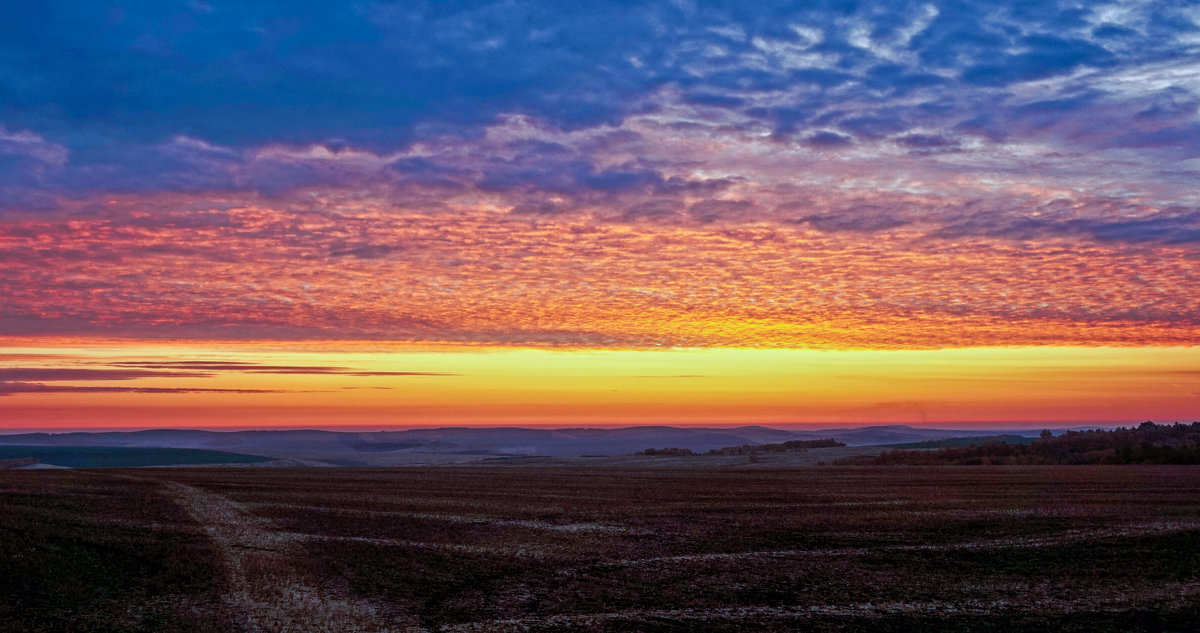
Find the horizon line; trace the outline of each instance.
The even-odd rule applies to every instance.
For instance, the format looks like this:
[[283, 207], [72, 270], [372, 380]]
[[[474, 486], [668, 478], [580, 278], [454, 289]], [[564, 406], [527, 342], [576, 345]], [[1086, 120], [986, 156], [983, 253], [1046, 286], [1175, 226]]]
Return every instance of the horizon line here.
[[372, 425], [318, 426], [306, 425], [284, 426], [174, 427], [156, 426], [134, 427], [33, 427], [0, 429], [0, 436], [39, 433], [52, 434], [169, 431], [187, 432], [192, 431], [221, 433], [285, 431], [309, 431], [355, 433], [474, 429], [559, 430], [614, 430], [638, 428], [707, 429], [735, 429], [753, 427], [784, 431], [807, 431], [811, 432], [829, 430], [902, 427], [917, 429], [953, 431], [1008, 431], [1048, 429], [1052, 430], [1111, 429], [1137, 425], [1149, 421], [1159, 424], [1171, 424], [1183, 422], [1182, 420], [1140, 420], [1123, 422], [1091, 422], [1085, 421], [1047, 424], [1032, 422], [972, 422], [937, 424], [885, 423], [842, 423], [832, 427], [821, 424], [702, 424], [616, 424], [563, 425], [543, 424], [513, 425], [506, 424], [490, 425], [467, 424], [451, 425]]

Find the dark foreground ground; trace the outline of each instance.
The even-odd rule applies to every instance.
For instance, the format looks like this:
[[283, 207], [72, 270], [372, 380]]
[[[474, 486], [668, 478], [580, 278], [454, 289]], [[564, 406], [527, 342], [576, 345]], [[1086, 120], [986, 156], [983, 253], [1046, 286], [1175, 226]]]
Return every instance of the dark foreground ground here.
[[0, 471], [0, 629], [7, 631], [747, 631], [1194, 631], [1200, 629], [1200, 467], [1094, 467], [825, 468], [728, 471], [672, 469], [464, 468], [362, 470], [221, 468], [111, 471]]

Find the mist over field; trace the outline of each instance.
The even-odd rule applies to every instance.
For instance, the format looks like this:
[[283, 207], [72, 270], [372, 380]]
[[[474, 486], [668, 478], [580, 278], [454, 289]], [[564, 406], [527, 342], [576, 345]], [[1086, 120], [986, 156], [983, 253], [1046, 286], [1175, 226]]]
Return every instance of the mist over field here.
[[[465, 427], [366, 432], [351, 432], [322, 430], [218, 431], [164, 429], [124, 432], [22, 433], [0, 435], [0, 451], [16, 456], [33, 446], [108, 448], [117, 452], [134, 448], [141, 450], [162, 449], [206, 451], [235, 455], [270, 456], [277, 460], [303, 460], [306, 465], [377, 466], [429, 463], [460, 463], [521, 457], [573, 458], [582, 457], [622, 457], [652, 448], [669, 447], [700, 453], [739, 446], [752, 446], [791, 441], [832, 439], [849, 446], [875, 446], [976, 435], [977, 431], [884, 426], [797, 431], [756, 426], [721, 428], [652, 426], [616, 428], [572, 428], [558, 429]], [[125, 465], [171, 465], [171, 456], [156, 464], [129, 463]], [[221, 464], [218, 453], [204, 461]], [[1025, 431], [1032, 438], [1037, 431]]]

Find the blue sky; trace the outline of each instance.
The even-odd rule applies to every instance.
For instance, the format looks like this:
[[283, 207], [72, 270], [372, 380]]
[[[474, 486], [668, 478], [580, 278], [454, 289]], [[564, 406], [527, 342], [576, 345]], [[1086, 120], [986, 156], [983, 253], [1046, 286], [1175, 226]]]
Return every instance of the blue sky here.
[[[1063, 153], [1117, 155], [1136, 161], [1149, 178], [1181, 186], [1196, 174], [1194, 165], [1175, 165], [1200, 156], [1200, 124], [1196, 123], [1200, 15], [1191, 3], [922, 2], [746, 3], [575, 3], [467, 2], [446, 3], [156, 2], [139, 3], [19, 2], [0, 27], [0, 144], [7, 200], [17, 202], [38, 192], [231, 188], [287, 189], [296, 174], [265, 174], [238, 184], [224, 168], [245, 158], [229, 155], [272, 144], [354, 147], [387, 154], [423, 139], [476, 137], [502, 116], [522, 114], [564, 131], [615, 125], [635, 113], [678, 111], [681, 126], [696, 118], [772, 135], [782, 145], [846, 152], [887, 141], [915, 155], [960, 154], [981, 169], [1009, 144], [1037, 138]], [[652, 178], [653, 166], [640, 166], [643, 173], [603, 175], [580, 160], [560, 171], [555, 162], [483, 176], [493, 186], [573, 186], [602, 189]], [[437, 167], [424, 163], [406, 166], [415, 173]], [[182, 138], [199, 142], [182, 149], [172, 141]]]

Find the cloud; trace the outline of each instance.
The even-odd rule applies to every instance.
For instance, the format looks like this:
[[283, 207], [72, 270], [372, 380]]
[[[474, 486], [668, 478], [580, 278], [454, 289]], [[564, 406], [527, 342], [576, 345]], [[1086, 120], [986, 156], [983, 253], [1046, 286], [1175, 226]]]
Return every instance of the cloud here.
[[[207, 377], [213, 375], [201, 367], [184, 367], [112, 369], [74, 368], [20, 368], [0, 367], [0, 382], [9, 381], [27, 381], [98, 380], [102, 381], [115, 380], [130, 380], [157, 377]], [[188, 371], [164, 371], [160, 369], [183, 369]]]
[[[1059, 239], [1080, 236], [1097, 242], [1134, 244], [1151, 243], [1180, 246], [1200, 243], [1200, 209], [1132, 210], [1128, 214], [1110, 213], [1096, 217], [1079, 217], [1074, 211], [1074, 205], [1056, 205], [1069, 208], [1056, 210], [1054, 204], [1043, 206], [1046, 212], [1033, 215], [1015, 215], [992, 211], [982, 211], [950, 223], [935, 233], [937, 237], [952, 238], [968, 236], [985, 236], [1016, 240]], [[1103, 201], [1096, 201], [1095, 206], [1100, 207], [1106, 206]]]
[[0, 210], [7, 206], [33, 210], [49, 210], [57, 207], [54, 194], [46, 189], [53, 189], [53, 178], [67, 163], [70, 153], [66, 147], [46, 140], [43, 136], [28, 130], [11, 130], [0, 121]]
[[881, 213], [871, 213], [869, 209], [857, 209], [846, 213], [809, 215], [797, 218], [794, 222], [807, 224], [819, 230], [829, 232], [841, 231], [862, 232], [871, 232], [882, 231], [899, 227], [909, 223], [905, 218], [893, 216], [885, 212]]
[[[108, 363], [106, 368], [77, 367], [0, 367], [0, 396], [22, 393], [154, 393], [161, 394], [204, 393], [298, 393], [292, 390], [229, 388], [194, 386], [177, 387], [52, 384], [45, 383], [109, 381], [134, 381], [149, 378], [208, 378], [227, 372], [258, 374], [304, 375], [331, 375], [361, 377], [456, 376], [461, 374], [444, 372], [385, 371], [358, 370], [340, 366], [281, 365], [236, 361], [171, 360], [167, 361], [120, 361]], [[1, 355], [0, 360], [62, 360], [52, 355]]]
[[923, 151], [944, 150], [948, 148], [954, 148], [958, 146], [957, 141], [939, 134], [931, 134], [911, 133], [895, 139], [899, 144], [914, 150]]
[[[50, 189], [177, 190], [248, 188], [273, 194], [316, 183], [355, 185], [391, 181], [397, 172], [427, 183], [457, 183], [466, 173], [427, 157], [398, 158], [407, 147], [440, 139], [480, 139], [483, 130], [510, 116], [530, 116], [557, 130], [576, 131], [618, 126], [629, 117], [662, 110], [658, 95], [665, 86], [676, 86], [690, 122], [734, 113], [771, 126], [777, 135], [806, 139], [816, 146], [852, 132], [872, 137], [956, 124], [973, 117], [983, 102], [1003, 117], [1021, 107], [1008, 99], [1032, 81], [1067, 81], [1083, 71], [1102, 79], [1196, 53], [1189, 44], [1200, 28], [1182, 8], [1153, 3], [1116, 12], [1098, 8], [1092, 13], [1053, 1], [1038, 9], [995, 1], [939, 6], [923, 2], [870, 2], [855, 6], [713, 7], [688, 15], [670, 2], [647, 2], [635, 8], [613, 6], [515, 7], [498, 1], [449, 6], [371, 4], [358, 8], [307, 4], [200, 12], [183, 1], [161, 3], [152, 10], [73, 8], [51, 22], [37, 11], [13, 10], [0, 73], [10, 87], [0, 148], [60, 171]], [[549, 188], [620, 188], [653, 184], [654, 171], [565, 163], [543, 151], [543, 162], [521, 159], [510, 170], [497, 163], [480, 175], [485, 186], [517, 187], [531, 179]], [[70, 64], [50, 63], [63, 41], [72, 41], [78, 53]], [[1057, 123], [1097, 109], [1094, 103], [1064, 109]], [[1131, 99], [1150, 99], [1162, 86]]]
[[15, 155], [25, 157], [44, 166], [54, 168], [61, 168], [67, 163], [69, 152], [64, 146], [49, 142], [41, 136], [33, 132], [26, 130], [13, 131], [0, 124], [0, 154]]
[[268, 393], [296, 393], [291, 391], [262, 389], [207, 388], [128, 387], [57, 385], [47, 385], [34, 382], [0, 381], [0, 397], [23, 393], [145, 393], [168, 394], [197, 393], [225, 393], [229, 394]]
[[1081, 66], [1105, 66], [1115, 63], [1111, 53], [1102, 47], [1081, 39], [1069, 39], [1043, 33], [1018, 38], [1015, 43], [1022, 52], [1006, 55], [995, 61], [983, 61], [964, 70], [962, 76], [969, 83], [984, 85], [1001, 85], [1012, 82], [1038, 79], [1069, 72]]
[[[239, 6], [204, 12], [183, 1], [139, 8], [14, 9], [0, 28], [0, 298], [0, 330], [10, 335], [226, 340], [339, 339], [538, 346], [907, 346], [1194, 341], [1197, 209], [1200, 29], [1194, 13], [1168, 3], [1083, 7], [1064, 2], [893, 2], [713, 5], [524, 5], [483, 0], [472, 3]], [[354, 367], [123, 366], [123, 370], [167, 372], [354, 373]], [[64, 42], [77, 54], [62, 62]]]
[[852, 138], [847, 135], [840, 134], [826, 130], [813, 133], [804, 139], [804, 142], [811, 146], [821, 148], [834, 148], [847, 146], [852, 144]]
[[[230, 372], [276, 374], [318, 374], [360, 376], [457, 376], [461, 374], [442, 372], [393, 371], [366, 371], [334, 366], [286, 365], [274, 365], [250, 362], [234, 361], [124, 361], [112, 363], [113, 366], [135, 368], [135, 371], [147, 371], [151, 375], [212, 375], [210, 374], [195, 374], [189, 372]], [[166, 374], [154, 374], [154, 370], [167, 370]], [[183, 373], [170, 373], [171, 369]], [[3, 370], [0, 370], [0, 377], [4, 377]], [[107, 370], [95, 370], [102, 372]]]
[[510, 165], [498, 166], [486, 172], [477, 184], [483, 190], [504, 190], [531, 187], [546, 191], [562, 193], [577, 193], [583, 190], [620, 191], [647, 189], [663, 183], [663, 177], [652, 170], [638, 168], [631, 165], [602, 170], [597, 170], [595, 166], [581, 160], [564, 164], [551, 162], [535, 166], [524, 166]]

